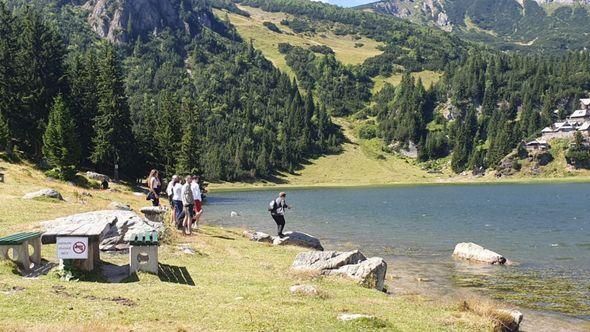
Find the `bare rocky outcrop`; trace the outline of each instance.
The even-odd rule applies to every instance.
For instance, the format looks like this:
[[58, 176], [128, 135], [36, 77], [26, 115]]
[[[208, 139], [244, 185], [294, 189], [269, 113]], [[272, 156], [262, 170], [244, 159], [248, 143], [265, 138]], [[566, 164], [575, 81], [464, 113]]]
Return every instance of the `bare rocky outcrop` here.
[[[131, 41], [136, 37], [151, 34], [157, 34], [168, 28], [175, 30], [182, 29], [190, 34], [195, 34], [204, 26], [210, 27], [213, 20], [208, 11], [196, 11], [189, 7], [181, 9], [182, 2], [167, 0], [89, 0], [84, 6], [89, 12], [88, 21], [93, 30], [101, 37], [116, 43], [126, 43]], [[180, 15], [181, 11], [185, 13], [182, 18]]]
[[469, 242], [467, 243], [461, 243], [457, 244], [454, 250], [453, 255], [455, 257], [467, 260], [491, 264], [504, 264], [507, 262], [506, 258], [499, 254], [474, 243]]

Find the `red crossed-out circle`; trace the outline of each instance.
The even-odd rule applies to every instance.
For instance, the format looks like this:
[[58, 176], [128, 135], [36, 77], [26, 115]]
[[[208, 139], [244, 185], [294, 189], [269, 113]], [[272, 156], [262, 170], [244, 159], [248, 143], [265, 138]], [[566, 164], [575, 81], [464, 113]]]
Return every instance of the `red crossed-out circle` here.
[[84, 252], [86, 249], [86, 245], [82, 242], [75, 242], [72, 247], [72, 249], [76, 254], [80, 254]]

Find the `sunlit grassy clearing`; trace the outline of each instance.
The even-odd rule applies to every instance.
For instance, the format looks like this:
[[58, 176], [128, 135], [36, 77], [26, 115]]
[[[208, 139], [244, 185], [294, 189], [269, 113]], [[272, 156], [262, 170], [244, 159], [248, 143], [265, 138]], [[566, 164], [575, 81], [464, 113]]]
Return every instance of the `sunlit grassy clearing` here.
[[[430, 87], [438, 81], [442, 75], [442, 72], [437, 72], [425, 70], [425, 71], [410, 73], [416, 79], [420, 78], [425, 87], [428, 88]], [[378, 76], [373, 79], [374, 82], [373, 93], [380, 91], [387, 82], [395, 86], [399, 85], [402, 79], [403, 74], [395, 74], [388, 77]]]
[[[359, 64], [368, 58], [383, 53], [376, 48], [381, 44], [373, 40], [363, 37], [357, 40], [348, 35], [344, 36], [337, 36], [331, 31], [318, 32], [314, 34], [309, 33], [301, 34], [296, 34], [289, 28], [280, 24], [280, 21], [291, 16], [283, 13], [272, 13], [256, 8], [240, 6], [241, 9], [245, 10], [251, 14], [249, 18], [231, 13], [227, 13], [231, 23], [235, 26], [243, 39], [247, 41], [252, 40], [255, 48], [263, 52], [266, 58], [273, 62], [273, 64], [285, 72], [293, 75], [292, 70], [286, 65], [285, 56], [278, 51], [278, 43], [286, 43], [307, 48], [312, 45], [326, 45], [333, 49], [338, 60], [345, 64]], [[276, 33], [263, 26], [264, 21], [273, 22], [285, 33]], [[225, 18], [226, 12], [216, 10], [215, 13], [221, 18]], [[354, 47], [358, 43], [362, 43], [363, 47]]]

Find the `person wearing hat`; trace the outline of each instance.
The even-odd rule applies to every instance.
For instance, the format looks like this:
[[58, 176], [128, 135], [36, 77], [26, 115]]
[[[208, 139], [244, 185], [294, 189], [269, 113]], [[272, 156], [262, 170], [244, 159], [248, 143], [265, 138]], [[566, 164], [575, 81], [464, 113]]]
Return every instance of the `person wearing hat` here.
[[285, 236], [283, 232], [285, 224], [285, 220], [284, 216], [285, 208], [290, 210], [291, 206], [287, 205], [285, 200], [286, 196], [286, 192], [280, 192], [279, 197], [270, 202], [269, 207], [269, 211], [274, 221], [276, 222], [278, 230], [278, 235], [281, 239]]

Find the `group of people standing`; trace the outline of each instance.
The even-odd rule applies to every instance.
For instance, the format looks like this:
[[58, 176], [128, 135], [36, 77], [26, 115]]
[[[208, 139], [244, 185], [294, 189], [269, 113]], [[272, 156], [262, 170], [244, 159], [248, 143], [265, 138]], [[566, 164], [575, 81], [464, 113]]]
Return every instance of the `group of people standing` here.
[[[183, 231], [187, 235], [191, 234], [193, 228], [197, 228], [202, 214], [202, 191], [199, 184], [199, 176], [186, 176], [183, 180], [177, 175], [173, 175], [167, 186], [166, 193], [168, 197], [170, 205], [173, 211], [171, 215], [171, 221], [178, 229]], [[286, 203], [286, 192], [280, 192], [278, 197], [269, 203], [268, 210], [277, 226], [277, 234], [281, 239], [285, 236], [283, 232], [285, 225], [285, 210], [292, 207]], [[147, 180], [149, 191], [148, 195], [146, 199], [151, 200], [154, 206], [160, 206], [159, 197], [162, 183], [157, 170], [152, 170]]]
[[[193, 228], [197, 228], [202, 214], [202, 191], [199, 184], [199, 176], [195, 175], [186, 176], [183, 181], [178, 175], [173, 175], [167, 186], [166, 193], [173, 212], [171, 215], [171, 221], [178, 229], [183, 231], [187, 235], [191, 234]], [[149, 191], [147, 199], [152, 201], [153, 206], [160, 206], [159, 198], [159, 194], [161, 190], [161, 181], [157, 170], [152, 170], [147, 180]]]

